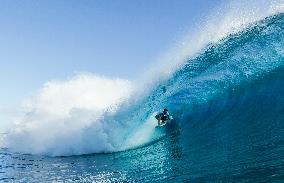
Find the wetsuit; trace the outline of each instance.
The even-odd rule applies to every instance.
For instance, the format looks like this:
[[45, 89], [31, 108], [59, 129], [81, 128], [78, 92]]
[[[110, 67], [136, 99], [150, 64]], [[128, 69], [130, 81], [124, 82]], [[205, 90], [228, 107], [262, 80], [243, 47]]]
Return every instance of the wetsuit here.
[[155, 116], [157, 120], [161, 120], [163, 122], [167, 121], [167, 119], [168, 121], [170, 117], [169, 112], [165, 111], [167, 112], [164, 111]]
[[169, 112], [162, 112], [161, 115], [161, 119], [163, 122], [167, 120], [169, 120], [170, 114], [169, 116]]

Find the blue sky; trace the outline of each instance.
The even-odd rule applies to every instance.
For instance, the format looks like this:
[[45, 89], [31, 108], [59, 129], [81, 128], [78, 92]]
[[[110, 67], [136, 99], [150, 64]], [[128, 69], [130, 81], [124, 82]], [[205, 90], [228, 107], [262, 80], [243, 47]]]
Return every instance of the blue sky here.
[[9, 126], [17, 108], [23, 99], [33, 94], [48, 80], [67, 79], [79, 72], [88, 72], [134, 80], [140, 77], [147, 68], [172, 45], [184, 34], [201, 20], [218, 5], [219, 1], [203, 0], [153, 0], [149, 1], [141, 0], [122, 0], [118, 1], [102, 0], [25, 0], [1, 0], [0, 5], [0, 80], [1, 84], [0, 101], [0, 132]]

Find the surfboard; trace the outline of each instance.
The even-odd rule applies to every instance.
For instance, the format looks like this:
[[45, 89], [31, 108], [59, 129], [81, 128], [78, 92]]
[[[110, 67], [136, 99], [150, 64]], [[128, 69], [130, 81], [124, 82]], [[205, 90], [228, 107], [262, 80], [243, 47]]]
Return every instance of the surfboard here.
[[174, 118], [171, 116], [168, 117], [170, 118], [159, 125], [157, 125], [157, 127], [161, 127], [165, 126], [168, 122], [172, 120]]
[[164, 126], [168, 123], [166, 122], [163, 123], [157, 126]]

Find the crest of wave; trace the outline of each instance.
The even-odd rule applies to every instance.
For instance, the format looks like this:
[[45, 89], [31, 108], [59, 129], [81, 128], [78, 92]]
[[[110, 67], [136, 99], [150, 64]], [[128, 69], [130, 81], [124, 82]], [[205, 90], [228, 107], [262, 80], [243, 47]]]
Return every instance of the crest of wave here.
[[[116, 112], [119, 108], [119, 104], [126, 100], [132, 91], [132, 87], [129, 81], [121, 79], [112, 79], [100, 76], [88, 74], [83, 74], [75, 77], [67, 81], [53, 81], [46, 83], [37, 95], [25, 101], [24, 107], [27, 112], [23, 118], [17, 121], [13, 129], [4, 139], [4, 145], [11, 150], [20, 152], [36, 154], [61, 155], [69, 155], [100, 152], [115, 151], [114, 140], [110, 136], [113, 132], [106, 124], [102, 118], [108, 114], [110, 115]], [[112, 130], [119, 130], [119, 125], [118, 127]]]
[[176, 44], [163, 55], [158, 60], [151, 68], [160, 68], [162, 64], [162, 69], [150, 69], [147, 76], [152, 79], [145, 80], [149, 84], [154, 84], [159, 80], [167, 79], [173, 73], [183, 65], [189, 58], [193, 58], [206, 49], [208, 45], [212, 45], [216, 44], [230, 35], [243, 31], [248, 27], [267, 17], [275, 15], [284, 12], [284, 0], [231, 0], [232, 1], [224, 2], [214, 10], [207, 15], [203, 20], [195, 22], [195, 26], [180, 39]]

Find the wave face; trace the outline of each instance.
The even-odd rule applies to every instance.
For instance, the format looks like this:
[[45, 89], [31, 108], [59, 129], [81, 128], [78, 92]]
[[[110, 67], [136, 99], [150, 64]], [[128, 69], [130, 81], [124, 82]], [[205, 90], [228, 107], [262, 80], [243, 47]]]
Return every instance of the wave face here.
[[[167, 135], [160, 140], [142, 149], [128, 154], [141, 154], [145, 156], [137, 166], [146, 167], [148, 162], [157, 166], [163, 165], [162, 170], [152, 169], [148, 172], [157, 172], [145, 180], [157, 180], [201, 182], [251, 182], [265, 182], [283, 180], [284, 168], [284, 116], [284, 14], [277, 15], [267, 18], [251, 26], [247, 29], [237, 34], [231, 35], [214, 45], [209, 45], [208, 49], [193, 59], [189, 59], [170, 79], [160, 83], [153, 93], [142, 102], [137, 113], [147, 115], [139, 117], [146, 119], [158, 108], [162, 106], [167, 106], [176, 119], [163, 130], [156, 130], [152, 139], [157, 137], [157, 133], [163, 132]], [[143, 154], [153, 154], [153, 151], [160, 161]], [[167, 178], [157, 178], [157, 174]]]
[[[282, 116], [284, 102], [283, 101], [283, 94], [284, 44], [284, 14], [278, 14], [261, 21], [245, 30], [237, 34], [231, 35], [221, 41], [217, 44], [211, 45], [202, 53], [195, 58], [189, 60], [168, 80], [160, 84], [145, 103], [145, 108], [157, 108], [160, 106], [167, 106], [176, 117], [176, 121], [182, 125], [203, 125], [206, 123], [216, 123], [220, 120], [231, 121], [246, 121], [247, 125], [253, 123], [259, 123], [264, 120], [272, 122], [283, 120]], [[268, 119], [263, 117], [267, 115]]]
[[160, 83], [152, 93], [140, 103], [137, 114], [144, 114], [141, 120], [146, 119], [158, 109], [166, 105], [175, 117], [175, 123], [181, 126], [183, 131], [190, 131], [196, 133], [201, 133], [197, 128], [202, 128], [211, 133], [215, 130], [211, 127], [229, 128], [230, 124], [232, 129], [223, 130], [220, 134], [233, 135], [229, 132], [234, 129], [235, 125], [243, 128], [258, 131], [257, 126], [263, 123], [267, 123], [271, 124], [283, 122], [284, 96], [283, 89], [284, 49], [284, 13], [267, 18], [251, 26], [242, 32], [228, 36], [217, 44], [211, 45], [202, 53], [193, 59], [189, 59], [179, 70], [175, 72], [171, 78]]
[[154, 168], [148, 171], [157, 173], [144, 179], [153, 180], [160, 175], [165, 179], [157, 178], [156, 180], [200, 182], [270, 182], [283, 180], [284, 170], [284, 40], [284, 14], [282, 13], [265, 19], [237, 34], [231, 35], [214, 45], [209, 45], [208, 49], [194, 59], [190, 59], [168, 80], [160, 83], [153, 93], [143, 101], [140, 107], [148, 116], [161, 106], [167, 106], [175, 118], [175, 121], [166, 127], [163, 132], [167, 134], [162, 140], [139, 151], [139, 154], [155, 153], [159, 160], [146, 155], [137, 166], [146, 167], [148, 161], [157, 166], [163, 165], [162, 169]]

